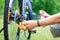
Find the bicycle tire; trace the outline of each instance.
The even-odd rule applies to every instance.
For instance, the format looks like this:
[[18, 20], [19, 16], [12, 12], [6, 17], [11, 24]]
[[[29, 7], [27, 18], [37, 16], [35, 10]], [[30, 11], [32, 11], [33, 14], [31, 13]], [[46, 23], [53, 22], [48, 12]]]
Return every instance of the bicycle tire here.
[[8, 35], [8, 10], [9, 4], [9, 0], [5, 0], [5, 4], [4, 13], [4, 26], [3, 24], [4, 28], [4, 40], [9, 40]]
[[[10, 0], [5, 0], [5, 4], [4, 15], [4, 26], [3, 24], [4, 28], [4, 40], [10, 40], [9, 37], [8, 25], [8, 14], [9, 4]], [[20, 29], [18, 27], [16, 38], [16, 40], [19, 40], [20, 34]], [[29, 32], [28, 30], [29, 35], [28, 35], [27, 39], [30, 40], [31, 34], [30, 30]], [[20, 7], [19, 8], [21, 12], [20, 13], [22, 12], [22, 7], [21, 9], [22, 5], [23, 4], [19, 4]], [[21, 3], [22, 3], [22, 2], [21, 1]]]
[[[18, 2], [21, 2], [19, 3], [20, 15], [23, 15], [24, 17], [22, 8], [23, 8], [22, 6], [23, 6], [22, 3], [23, 3], [23, 0], [19, 0]], [[30, 40], [30, 37], [31, 37], [31, 32], [29, 30], [27, 31], [28, 32], [28, 34], [26, 34], [26, 32], [24, 32], [25, 36], [27, 38], [27, 40]], [[27, 16], [27, 18], [25, 20], [29, 20], [29, 16]], [[27, 14], [26, 15], [27, 15]], [[27, 36], [26, 36], [27, 35]]]
[[[9, 8], [9, 4], [10, 0], [5, 0], [5, 4], [4, 13], [4, 26], [3, 24], [4, 32], [4, 40], [11, 40], [9, 38], [9, 34], [8, 23], [8, 11], [10, 11]], [[9, 19], [9, 21], [10, 21], [10, 20]]]

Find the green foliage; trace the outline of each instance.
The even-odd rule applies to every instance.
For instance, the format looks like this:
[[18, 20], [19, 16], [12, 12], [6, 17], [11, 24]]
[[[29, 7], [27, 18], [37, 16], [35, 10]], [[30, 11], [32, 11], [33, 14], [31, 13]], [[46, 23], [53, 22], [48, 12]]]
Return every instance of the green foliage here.
[[[33, 10], [35, 13], [38, 13], [39, 12], [39, 10], [45, 10], [46, 12], [50, 14], [54, 14], [60, 11], [60, 0], [32, 0], [32, 8], [33, 8]], [[5, 4], [5, 1], [4, 0], [0, 0], [0, 15], [4, 13], [4, 4]], [[17, 6], [17, 0], [15, 1], [14, 6], [16, 6], [16, 7], [14, 8], [15, 9], [15, 8], [18, 9], [18, 8], [16, 8], [16, 7], [19, 7]]]
[[18, 2], [19, 1], [15, 0], [14, 1], [12, 5], [12, 10], [15, 11], [18, 9]]
[[4, 13], [4, 0], [0, 0], [0, 15]]
[[33, 0], [32, 3], [33, 11], [37, 13], [40, 11], [38, 10], [45, 10], [47, 13], [52, 14], [59, 12], [60, 8], [60, 3], [59, 5], [60, 0]]

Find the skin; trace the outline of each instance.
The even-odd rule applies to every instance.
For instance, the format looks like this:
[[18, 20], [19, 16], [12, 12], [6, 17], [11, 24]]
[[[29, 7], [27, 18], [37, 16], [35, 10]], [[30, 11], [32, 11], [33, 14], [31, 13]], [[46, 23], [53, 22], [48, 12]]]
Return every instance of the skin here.
[[[53, 15], [41, 20], [39, 20], [39, 25], [42, 26], [50, 25], [60, 23], [60, 13], [56, 13], [58, 14]], [[31, 20], [27, 21], [23, 21], [22, 23], [28, 30], [32, 30], [34, 28], [38, 27], [37, 20]]]
[[60, 13], [53, 15], [41, 20], [39, 20], [39, 24], [42, 26], [50, 25], [60, 23], [60, 15], [59, 17]]

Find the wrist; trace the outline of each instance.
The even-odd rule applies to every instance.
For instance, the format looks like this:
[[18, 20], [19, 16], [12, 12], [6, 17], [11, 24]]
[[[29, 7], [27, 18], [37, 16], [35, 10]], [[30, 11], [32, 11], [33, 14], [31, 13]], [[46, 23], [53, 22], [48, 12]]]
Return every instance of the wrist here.
[[39, 21], [38, 19], [36, 22], [35, 20], [35, 26], [38, 27], [40, 26]]
[[40, 26], [39, 21], [38, 19], [37, 21], [37, 26], [39, 27]]
[[36, 20], [34, 20], [33, 23], [33, 24], [36, 28], [38, 25]]

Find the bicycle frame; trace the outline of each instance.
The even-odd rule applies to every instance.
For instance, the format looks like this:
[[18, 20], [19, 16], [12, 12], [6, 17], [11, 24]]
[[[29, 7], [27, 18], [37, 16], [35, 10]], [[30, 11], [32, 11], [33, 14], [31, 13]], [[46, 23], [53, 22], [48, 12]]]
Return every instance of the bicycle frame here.
[[[12, 9], [12, 5], [14, 3], [14, 0], [5, 0], [5, 9], [4, 9], [4, 25], [3, 25], [4, 26], [1, 31], [4, 30], [4, 40], [9, 40], [9, 35], [8, 35], [8, 21], [10, 21], [10, 16], [13, 17], [13, 19], [11, 19], [11, 20], [16, 21], [15, 19], [16, 19], [16, 15], [15, 16], [11, 16], [12, 15], [12, 13], [10, 13]], [[18, 0], [18, 8], [19, 8], [19, 14], [18, 14], [18, 19], [17, 19], [17, 22], [16, 22], [18, 25], [20, 25], [19, 23], [22, 22], [23, 20], [27, 20], [25, 19], [24, 14], [25, 12], [22, 11], [26, 11], [22, 9], [25, 9], [23, 8], [24, 7], [24, 0]], [[20, 37], [20, 31], [21, 29], [18, 28], [18, 30], [17, 30], [16, 40], [19, 40], [19, 37]], [[27, 37], [28, 40], [30, 40], [30, 37], [31, 37], [31, 31], [30, 30], [27, 31], [29, 32], [29, 36]], [[32, 14], [30, 14], [30, 10], [28, 16], [29, 16], [29, 20], [31, 20], [32, 19]], [[32, 10], [31, 10], [31, 13], [32, 13]], [[10, 14], [9, 14], [10, 13]], [[9, 15], [10, 15], [10, 16]], [[14, 18], [15, 17], [15, 18]], [[27, 19], [28, 20], [28, 19]]]

